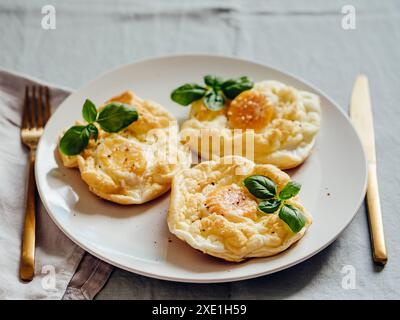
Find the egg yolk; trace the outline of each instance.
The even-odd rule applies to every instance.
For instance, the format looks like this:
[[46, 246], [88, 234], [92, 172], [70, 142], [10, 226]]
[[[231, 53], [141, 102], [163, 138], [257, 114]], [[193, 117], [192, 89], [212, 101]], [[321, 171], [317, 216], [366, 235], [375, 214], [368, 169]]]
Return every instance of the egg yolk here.
[[109, 169], [117, 171], [126, 172], [131, 172], [140, 175], [145, 171], [146, 167], [146, 162], [143, 156], [142, 151], [140, 147], [129, 142], [112, 139], [106, 139], [103, 143], [103, 149], [99, 156], [99, 161], [101, 165], [104, 169]]
[[253, 219], [257, 219], [257, 202], [253, 199], [252, 199], [250, 194], [245, 190], [236, 185], [229, 185], [225, 186], [219, 187], [209, 193], [205, 203], [206, 208], [212, 213], [224, 216], [242, 216], [247, 217]]
[[243, 92], [232, 101], [228, 109], [227, 113], [229, 125], [231, 128], [260, 130], [270, 123], [272, 119], [274, 111], [273, 107], [269, 103], [267, 97], [263, 94], [256, 91], [249, 90]]
[[225, 110], [223, 109], [215, 111], [210, 111], [204, 104], [202, 99], [196, 101], [194, 101], [191, 106], [190, 116], [196, 118], [200, 121], [210, 121], [214, 119], [216, 117], [224, 114]]

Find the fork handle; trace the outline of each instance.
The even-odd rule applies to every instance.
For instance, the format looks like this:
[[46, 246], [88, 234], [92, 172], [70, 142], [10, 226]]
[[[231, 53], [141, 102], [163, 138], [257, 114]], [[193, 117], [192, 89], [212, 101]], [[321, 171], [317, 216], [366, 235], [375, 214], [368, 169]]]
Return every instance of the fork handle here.
[[373, 254], [373, 258], [375, 262], [382, 265], [386, 264], [387, 260], [387, 253], [386, 249], [382, 218], [378, 186], [376, 164], [374, 163], [369, 163], [368, 168], [368, 184], [367, 195], [368, 213], [370, 229], [372, 248]]
[[26, 281], [32, 281], [34, 274], [35, 248], [35, 222], [36, 200], [36, 186], [34, 170], [35, 156], [35, 150], [31, 150], [29, 157], [29, 173], [27, 193], [26, 200], [26, 206], [24, 228], [23, 232], [21, 253], [20, 268], [20, 276], [21, 280]]

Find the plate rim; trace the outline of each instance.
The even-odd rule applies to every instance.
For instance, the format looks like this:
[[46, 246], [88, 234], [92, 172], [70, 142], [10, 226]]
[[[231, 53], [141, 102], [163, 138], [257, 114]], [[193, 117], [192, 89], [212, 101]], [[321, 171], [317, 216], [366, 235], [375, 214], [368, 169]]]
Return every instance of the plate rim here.
[[[35, 161], [35, 177], [38, 194], [50, 218], [65, 235], [78, 246], [99, 259], [121, 269], [137, 274], [155, 279], [185, 283], [220, 283], [235, 282], [259, 277], [278, 272], [290, 268], [307, 260], [322, 251], [334, 242], [350, 224], [354, 219], [364, 200], [367, 188], [368, 170], [366, 154], [359, 135], [355, 129], [349, 117], [330, 96], [301, 77], [267, 64], [250, 59], [246, 59], [230, 55], [197, 53], [186, 53], [180, 54], [159, 55], [120, 65], [102, 72], [97, 76], [71, 92], [59, 105], [51, 117], [61, 110], [60, 106], [67, 102], [74, 93], [83, 90], [91, 85], [95, 82], [107, 75], [136, 64], [144, 63], [157, 60], [176, 58], [219, 58], [253, 64], [261, 67], [266, 68], [294, 79], [313, 89], [313, 91], [322, 96], [337, 109], [348, 123], [355, 134], [362, 150], [364, 170], [364, 175], [363, 190], [352, 215], [349, 215], [349, 219], [344, 224], [339, 232], [322, 246], [303, 257], [294, 261], [267, 271], [263, 271], [256, 273], [247, 274], [242, 276], [228, 276], [221, 278], [204, 278], [200, 279], [192, 278], [181, 278], [178, 276], [165, 276], [147, 272], [126, 266], [110, 259], [104, 255], [98, 253], [77, 239], [64, 228], [57, 220], [51, 211], [41, 188], [39, 175], [38, 164], [41, 161]], [[37, 149], [37, 155], [42, 148], [43, 140], [40, 139]], [[44, 131], [46, 130], [46, 125]]]

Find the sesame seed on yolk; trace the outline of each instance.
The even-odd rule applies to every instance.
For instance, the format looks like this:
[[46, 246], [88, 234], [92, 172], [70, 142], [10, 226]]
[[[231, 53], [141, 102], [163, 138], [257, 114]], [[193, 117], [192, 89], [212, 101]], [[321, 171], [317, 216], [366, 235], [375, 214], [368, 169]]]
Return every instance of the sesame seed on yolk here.
[[249, 90], [243, 92], [232, 101], [228, 109], [227, 114], [230, 128], [260, 130], [270, 123], [272, 119], [274, 111], [273, 107], [269, 103], [267, 97], [263, 94], [259, 92]]

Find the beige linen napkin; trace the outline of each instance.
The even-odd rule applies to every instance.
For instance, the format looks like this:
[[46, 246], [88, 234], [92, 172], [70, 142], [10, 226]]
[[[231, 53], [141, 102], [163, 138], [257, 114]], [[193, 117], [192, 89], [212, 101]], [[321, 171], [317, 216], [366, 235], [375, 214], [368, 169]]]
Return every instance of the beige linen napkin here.
[[27, 150], [20, 141], [20, 127], [25, 85], [44, 84], [50, 87], [51, 103], [54, 110], [69, 94], [71, 90], [53, 86], [25, 76], [6, 71], [0, 70], [0, 188], [0, 299], [92, 299], [103, 287], [112, 271], [113, 267], [87, 253], [64, 235], [52, 221], [40, 201], [38, 201], [37, 216], [35, 276], [31, 282], [25, 284], [19, 280], [19, 273], [20, 248], [24, 217], [27, 169]]

